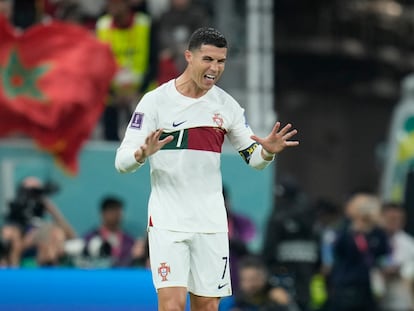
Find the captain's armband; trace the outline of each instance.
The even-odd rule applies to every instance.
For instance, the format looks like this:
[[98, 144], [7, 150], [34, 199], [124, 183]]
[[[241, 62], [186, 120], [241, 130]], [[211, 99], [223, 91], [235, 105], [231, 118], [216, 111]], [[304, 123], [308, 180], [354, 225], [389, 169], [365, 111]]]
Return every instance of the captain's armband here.
[[246, 163], [249, 164], [251, 157], [253, 153], [259, 145], [259, 144], [255, 142], [255, 143], [252, 144], [247, 148], [239, 151], [239, 153]]

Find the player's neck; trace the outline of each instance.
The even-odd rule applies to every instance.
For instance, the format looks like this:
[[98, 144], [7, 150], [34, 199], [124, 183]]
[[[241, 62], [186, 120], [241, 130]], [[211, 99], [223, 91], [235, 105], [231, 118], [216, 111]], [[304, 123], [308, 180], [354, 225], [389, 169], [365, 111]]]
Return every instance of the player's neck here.
[[199, 98], [203, 96], [207, 93], [208, 90], [205, 90], [199, 87], [186, 71], [184, 73], [175, 80], [175, 86], [178, 92], [183, 95], [187, 97], [195, 98]]

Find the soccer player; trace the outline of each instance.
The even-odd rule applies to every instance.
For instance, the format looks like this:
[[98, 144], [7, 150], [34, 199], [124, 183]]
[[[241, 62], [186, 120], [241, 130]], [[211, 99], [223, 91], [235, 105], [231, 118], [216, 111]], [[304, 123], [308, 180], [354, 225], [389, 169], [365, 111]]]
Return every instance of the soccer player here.
[[137, 105], [115, 158], [115, 166], [119, 172], [132, 172], [140, 168], [148, 158], [151, 169], [151, 191], [148, 210], [148, 232], [150, 255], [150, 262], [154, 284], [157, 290], [159, 310], [184, 310], [188, 291], [190, 295], [191, 310], [217, 310], [220, 297], [232, 295], [229, 267], [229, 254], [226, 213], [222, 191], [222, 181], [220, 169], [220, 154], [225, 135], [247, 164], [257, 169], [263, 169], [273, 161], [274, 157], [286, 147], [295, 146], [300, 142], [290, 140], [298, 132], [288, 124], [282, 128], [278, 121], [268, 136], [261, 138], [254, 135], [244, 116], [244, 111], [233, 97], [215, 85], [224, 71], [227, 52], [226, 38], [214, 28], [200, 28], [193, 33], [184, 54], [188, 65], [181, 75], [145, 95]]

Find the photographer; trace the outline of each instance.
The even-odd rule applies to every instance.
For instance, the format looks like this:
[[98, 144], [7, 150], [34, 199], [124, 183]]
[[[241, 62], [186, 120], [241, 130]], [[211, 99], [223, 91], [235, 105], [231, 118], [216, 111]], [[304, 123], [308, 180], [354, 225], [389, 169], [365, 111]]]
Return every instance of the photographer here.
[[6, 222], [2, 229], [1, 236], [3, 241], [10, 246], [7, 257], [7, 261], [10, 266], [20, 266], [22, 258], [25, 254], [38, 251], [37, 247], [36, 238], [38, 230], [48, 223], [45, 218], [46, 215], [50, 215], [53, 224], [60, 228], [64, 234], [65, 239], [71, 239], [76, 236], [73, 229], [52, 201], [47, 197], [57, 192], [58, 190], [57, 186], [53, 184], [44, 184], [37, 178], [33, 176], [25, 177], [18, 187], [16, 197], [9, 205], [9, 210], [6, 216]]

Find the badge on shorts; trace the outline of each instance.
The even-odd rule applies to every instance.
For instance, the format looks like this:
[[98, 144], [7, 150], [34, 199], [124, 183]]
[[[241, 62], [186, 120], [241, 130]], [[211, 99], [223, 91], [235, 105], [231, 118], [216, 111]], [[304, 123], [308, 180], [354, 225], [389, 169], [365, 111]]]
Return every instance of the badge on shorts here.
[[130, 127], [133, 128], [137, 129], [141, 129], [143, 120], [144, 114], [139, 112], [135, 112], [132, 117], [131, 122], [131, 123]]
[[162, 263], [161, 263], [159, 268], [158, 269], [158, 273], [162, 278], [161, 282], [168, 281], [167, 277], [170, 272], [170, 266], [166, 265], [168, 264], [164, 262]]

